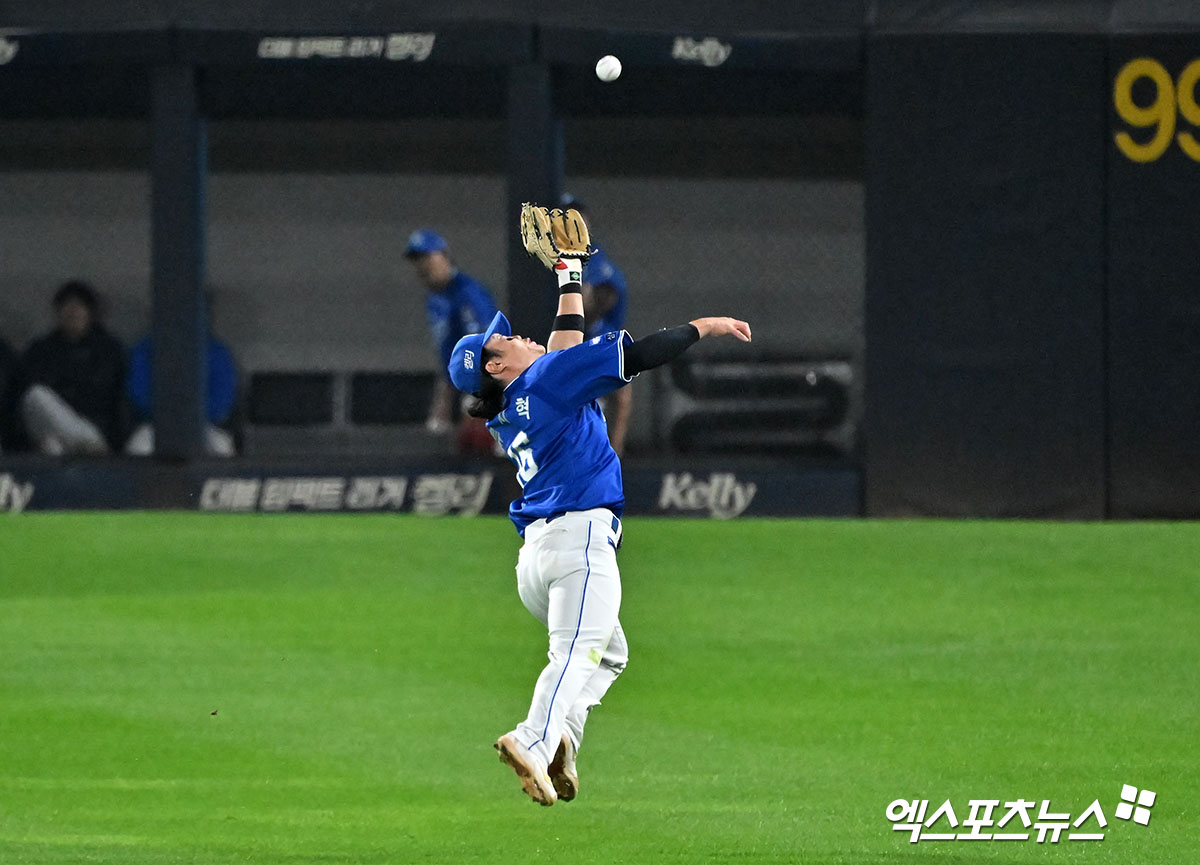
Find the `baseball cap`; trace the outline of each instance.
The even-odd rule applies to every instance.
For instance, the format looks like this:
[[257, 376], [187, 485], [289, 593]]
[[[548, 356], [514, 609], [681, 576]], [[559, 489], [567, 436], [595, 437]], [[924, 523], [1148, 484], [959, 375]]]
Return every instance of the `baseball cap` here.
[[497, 312], [488, 327], [483, 333], [466, 335], [459, 340], [453, 349], [448, 366], [450, 377], [455, 387], [460, 391], [466, 393], [477, 393], [481, 389], [483, 361], [483, 347], [494, 334], [498, 333], [504, 336], [511, 336], [511, 325], [503, 313]]
[[431, 229], [418, 229], [410, 234], [404, 256], [410, 258], [446, 250], [448, 245], [443, 237]]

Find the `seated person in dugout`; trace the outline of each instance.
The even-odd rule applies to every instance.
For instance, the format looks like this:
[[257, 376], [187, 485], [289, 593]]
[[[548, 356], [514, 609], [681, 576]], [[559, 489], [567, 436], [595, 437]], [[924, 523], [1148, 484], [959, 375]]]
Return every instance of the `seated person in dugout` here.
[[49, 455], [108, 454], [120, 449], [125, 437], [125, 407], [124, 403], [125, 357], [123, 346], [99, 321], [99, 300], [93, 288], [83, 281], [69, 281], [55, 293], [52, 304], [55, 321], [54, 330], [31, 343], [21, 358], [23, 389], [17, 406], [26, 436], [34, 449]]
[[[206, 373], [207, 377], [206, 404], [205, 450], [209, 455], [223, 457], [236, 456], [236, 445], [230, 427], [237, 401], [238, 377], [237, 369], [230, 347], [209, 332], [206, 348]], [[156, 449], [152, 409], [153, 379], [153, 338], [147, 334], [135, 344], [130, 353], [128, 385], [128, 397], [138, 424], [126, 445], [125, 450], [128, 455], [143, 456], [152, 455]]]

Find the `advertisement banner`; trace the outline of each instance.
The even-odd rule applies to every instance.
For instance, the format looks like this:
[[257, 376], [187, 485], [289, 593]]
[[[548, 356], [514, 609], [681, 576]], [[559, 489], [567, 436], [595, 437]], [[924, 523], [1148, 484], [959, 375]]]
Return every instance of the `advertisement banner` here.
[[[315, 461], [306, 465], [271, 466], [237, 461], [174, 466], [136, 460], [95, 461], [65, 465], [51, 460], [32, 459], [0, 464], [0, 511], [128, 509], [194, 510], [231, 513], [415, 513], [425, 515], [505, 514], [511, 501], [521, 494], [513, 467], [505, 460], [465, 463], [448, 460], [408, 466], [378, 465], [347, 467]], [[860, 473], [850, 465], [796, 466], [762, 460], [639, 460], [625, 468], [626, 516], [682, 516], [718, 519], [758, 516], [855, 516], [861, 513]]]

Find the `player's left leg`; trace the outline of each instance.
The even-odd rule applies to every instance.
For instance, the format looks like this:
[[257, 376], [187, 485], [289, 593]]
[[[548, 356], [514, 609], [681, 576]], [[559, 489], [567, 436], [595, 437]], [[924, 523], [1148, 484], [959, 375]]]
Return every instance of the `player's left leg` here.
[[568, 711], [565, 720], [565, 729], [554, 757], [548, 767], [548, 774], [559, 798], [565, 801], [571, 801], [578, 795], [579, 779], [576, 764], [577, 754], [582, 742], [584, 726], [592, 709], [601, 704], [601, 700], [609, 688], [624, 669], [628, 660], [628, 645], [619, 621], [599, 666], [588, 680], [574, 703]]
[[588, 680], [575, 702], [568, 711], [565, 719], [566, 731], [570, 738], [573, 746], [576, 750], [581, 746], [585, 724], [591, 710], [600, 704], [603, 697], [619, 675], [623, 672], [628, 662], [628, 647], [625, 635], [621, 626], [618, 622], [598, 667]]

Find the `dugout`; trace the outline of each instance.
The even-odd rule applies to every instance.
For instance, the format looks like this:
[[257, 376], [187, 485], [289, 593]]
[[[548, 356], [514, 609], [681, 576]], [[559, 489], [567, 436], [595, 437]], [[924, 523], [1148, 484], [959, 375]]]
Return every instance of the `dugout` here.
[[[396, 252], [409, 228], [431, 223], [448, 236], [462, 266], [491, 285], [520, 328], [543, 319], [551, 302], [542, 272], [517, 248], [510, 217], [522, 199], [552, 200], [565, 188], [589, 202], [602, 237], [639, 287], [629, 325], [635, 333], [737, 302], [756, 325], [755, 365], [772, 372], [742, 389], [760, 396], [801, 389], [814, 369], [838, 371], [830, 401], [786, 406], [782, 425], [826, 422], [825, 432], [745, 473], [832, 471], [836, 482], [784, 485], [807, 499], [835, 487], [824, 513], [1085, 518], [1197, 515], [1200, 427], [1192, 288], [1198, 281], [1196, 183], [1200, 13], [1181, 3], [1069, 0], [710, 3], [451, 3], [206, 3], [12, 3], [0, 8], [0, 213], [6, 337], [19, 341], [41, 329], [44, 298], [61, 276], [87, 274], [116, 296], [112, 314], [127, 339], [146, 321], [173, 346], [160, 392], [167, 455], [196, 466], [203, 287], [215, 290], [217, 330], [238, 348], [246, 371], [300, 390], [268, 392], [263, 416], [300, 404], [302, 424], [264, 423], [265, 443], [294, 458], [307, 445], [417, 452], [409, 408], [433, 375], [414, 291]], [[654, 378], [634, 424], [650, 459], [633, 488], [686, 504], [736, 486], [739, 404], [712, 397], [740, 388], [718, 348], [702, 345], [692, 364]], [[596, 82], [589, 64], [602, 53], [620, 54], [626, 67], [619, 87]], [[705, 464], [680, 464], [678, 447], [706, 439]], [[811, 463], [814, 442], [832, 454]]]
[[[861, 42], [859, 11], [828, 2], [789, 6], [770, 34], [750, 31], [750, 16], [715, 4], [688, 12], [696, 26], [679, 31], [679, 9], [628, 4], [600, 15], [586, 3], [573, 10], [547, 4], [455, 4], [435, 10], [396, 1], [329, 8], [319, 4], [123, 3], [79, 15], [68, 6], [8, 5], [0, 26], [17, 50], [0, 71], [6, 181], [26, 199], [46, 195], [45, 217], [10, 235], [10, 260], [42, 257], [37, 266], [12, 268], [8, 305], [26, 337], [41, 327], [42, 293], [60, 262], [52, 252], [87, 231], [97, 212], [62, 218], [79, 201], [78, 180], [97, 178], [95, 198], [122, 201], [129, 214], [117, 227], [124, 265], [106, 273], [75, 264], [119, 296], [110, 317], [127, 340], [150, 315], [179, 353], [164, 359], [162, 404], [176, 414], [159, 441], [179, 459], [196, 456], [198, 297], [206, 285], [216, 293], [216, 330], [239, 350], [250, 399], [248, 440], [275, 454], [420, 448], [407, 399], [420, 399], [432, 376], [419, 304], [397, 252], [410, 228], [433, 222], [449, 238], [462, 266], [491, 285], [518, 325], [543, 319], [553, 300], [547, 291], [511, 288], [546, 284], [545, 274], [518, 249], [507, 215], [524, 199], [553, 200], [566, 188], [586, 199], [635, 286], [635, 333], [726, 305], [731, 294], [747, 312], [809, 302], [809, 315], [763, 317], [757, 335], [772, 356], [833, 356], [847, 368], [860, 360], [862, 271]], [[696, 421], [695, 406], [664, 414], [649, 388], [634, 417], [643, 450], [661, 448], [676, 420]], [[621, 88], [603, 86], [592, 76], [590, 53], [602, 47], [625, 58]], [[853, 434], [841, 437], [844, 470], [852, 473]], [[673, 393], [675, 378], [664, 371], [653, 387]], [[779, 220], [762, 220], [756, 211], [768, 198]], [[789, 232], [798, 226], [807, 240], [798, 253]], [[134, 248], [140, 231], [154, 242]]]

